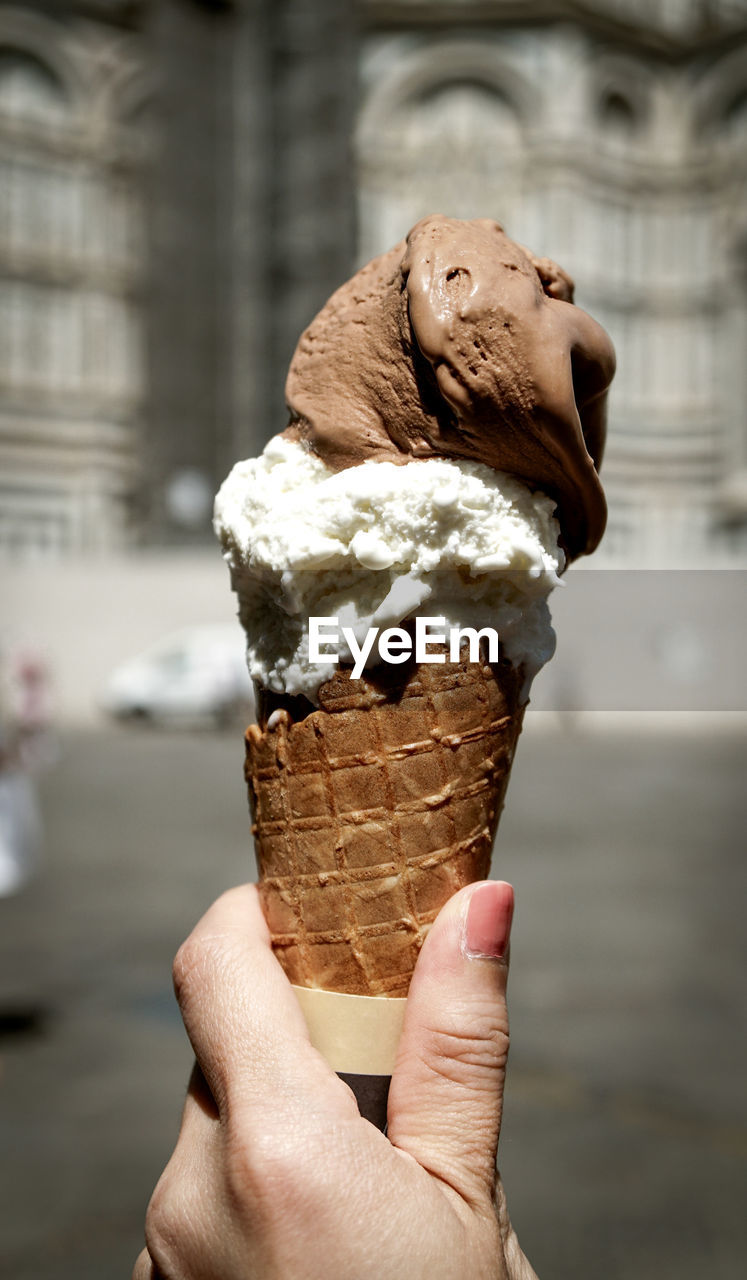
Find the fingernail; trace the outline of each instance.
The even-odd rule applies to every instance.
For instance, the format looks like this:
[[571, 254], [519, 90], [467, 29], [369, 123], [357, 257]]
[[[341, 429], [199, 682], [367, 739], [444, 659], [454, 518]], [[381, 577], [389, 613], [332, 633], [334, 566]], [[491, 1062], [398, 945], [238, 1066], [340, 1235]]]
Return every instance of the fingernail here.
[[514, 896], [512, 887], [503, 882], [485, 881], [474, 890], [469, 899], [465, 921], [462, 951], [469, 958], [502, 958], [508, 948], [514, 904]]

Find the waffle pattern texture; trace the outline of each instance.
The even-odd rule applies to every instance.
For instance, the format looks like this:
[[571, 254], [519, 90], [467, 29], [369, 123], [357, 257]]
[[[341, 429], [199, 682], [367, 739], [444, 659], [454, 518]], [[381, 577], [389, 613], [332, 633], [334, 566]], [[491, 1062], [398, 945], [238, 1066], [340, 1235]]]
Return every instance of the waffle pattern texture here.
[[469, 662], [464, 649], [461, 661], [380, 668], [355, 681], [343, 666], [320, 691], [320, 707], [297, 719], [286, 709], [274, 711], [265, 726], [251, 725], [246, 734], [246, 772], [260, 875], [260, 891], [275, 950], [292, 983], [354, 994], [405, 996], [420, 947], [441, 906], [461, 886], [488, 875], [493, 842], [523, 716], [519, 698], [525, 673], [507, 663]]

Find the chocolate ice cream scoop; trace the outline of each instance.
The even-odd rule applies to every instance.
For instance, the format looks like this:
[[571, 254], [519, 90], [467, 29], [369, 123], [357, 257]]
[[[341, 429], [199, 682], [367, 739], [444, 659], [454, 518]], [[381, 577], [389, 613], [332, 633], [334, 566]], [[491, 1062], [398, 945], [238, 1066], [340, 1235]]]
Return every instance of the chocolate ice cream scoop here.
[[603, 328], [573, 303], [573, 281], [549, 259], [539, 259], [507, 237], [498, 223], [487, 220], [461, 221], [434, 215], [417, 222], [405, 241], [367, 265], [335, 293], [301, 337], [285, 385], [291, 420], [286, 434], [305, 441], [332, 469], [339, 470], [373, 459], [404, 463], [434, 456], [473, 459], [513, 475], [555, 499], [565, 547], [570, 558], [595, 550], [605, 528], [606, 504], [597, 472], [604, 447], [607, 388], [616, 367], [613, 347]]

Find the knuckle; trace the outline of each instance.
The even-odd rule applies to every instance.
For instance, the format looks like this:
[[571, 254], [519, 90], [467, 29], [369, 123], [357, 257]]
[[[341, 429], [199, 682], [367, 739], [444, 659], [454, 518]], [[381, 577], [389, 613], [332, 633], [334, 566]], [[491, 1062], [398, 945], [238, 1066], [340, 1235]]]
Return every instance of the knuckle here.
[[286, 1195], [291, 1192], [298, 1174], [300, 1154], [295, 1143], [281, 1130], [265, 1122], [260, 1131], [255, 1128], [249, 1140], [239, 1124], [234, 1128], [229, 1125], [226, 1147], [226, 1171], [228, 1187], [236, 1203], [250, 1203], [256, 1211], [266, 1210], [277, 1197], [278, 1188], [283, 1188]]
[[148, 1252], [158, 1270], [166, 1271], [175, 1259], [180, 1232], [172, 1196], [167, 1166], [152, 1195], [146, 1212], [145, 1225], [145, 1237]]
[[261, 1129], [256, 1127], [248, 1140], [246, 1126], [239, 1120], [235, 1126], [229, 1123], [226, 1136], [225, 1166], [226, 1188], [236, 1213], [255, 1228], [263, 1228], [268, 1235], [287, 1224], [289, 1210], [304, 1217], [313, 1203], [321, 1205], [325, 1192], [324, 1179], [320, 1179], [318, 1170], [325, 1168], [325, 1159], [316, 1152], [307, 1132], [301, 1133], [301, 1126], [294, 1126], [291, 1118], [277, 1116], [274, 1121], [265, 1117]]
[[146, 1249], [141, 1252], [136, 1260], [132, 1274], [131, 1280], [148, 1280], [148, 1277], [152, 1275], [150, 1255]]
[[491, 1010], [474, 1010], [469, 1018], [428, 1029], [425, 1034], [425, 1059], [433, 1072], [461, 1084], [468, 1082], [473, 1086], [482, 1079], [493, 1087], [496, 1074], [505, 1070], [509, 1047], [508, 1026]]
[[204, 939], [192, 934], [180, 946], [173, 961], [172, 974], [174, 989], [178, 1001], [181, 1007], [189, 1001], [197, 986], [203, 982], [207, 972], [215, 966], [214, 948]]

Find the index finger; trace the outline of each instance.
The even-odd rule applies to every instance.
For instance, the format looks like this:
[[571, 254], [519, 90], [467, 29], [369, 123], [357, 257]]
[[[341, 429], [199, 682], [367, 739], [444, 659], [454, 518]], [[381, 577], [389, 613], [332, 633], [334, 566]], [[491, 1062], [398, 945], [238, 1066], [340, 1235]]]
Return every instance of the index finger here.
[[348, 1092], [310, 1043], [305, 1023], [289, 981], [272, 952], [268, 933], [255, 885], [244, 885], [226, 893], [211, 906], [178, 952], [174, 964], [174, 986], [187, 1033], [220, 1113], [234, 1100], [263, 1107], [297, 1105], [339, 1109], [341, 1097]]

